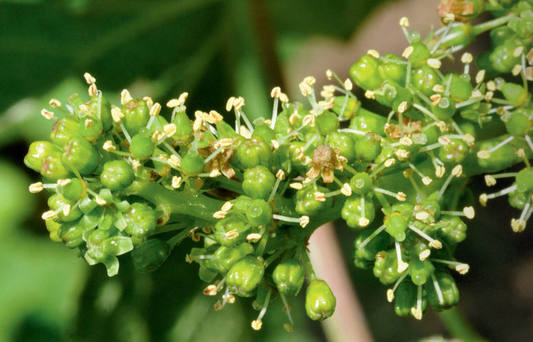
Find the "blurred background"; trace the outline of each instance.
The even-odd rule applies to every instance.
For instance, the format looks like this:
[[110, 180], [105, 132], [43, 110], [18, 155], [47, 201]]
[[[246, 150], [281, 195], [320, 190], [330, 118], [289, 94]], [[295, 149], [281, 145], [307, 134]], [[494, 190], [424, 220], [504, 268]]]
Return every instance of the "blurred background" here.
[[[250, 329], [250, 321], [256, 317], [249, 301], [243, 299], [219, 312], [213, 310], [214, 299], [202, 295], [203, 286], [197, 275], [197, 265], [184, 263], [185, 255], [193, 244], [182, 244], [158, 271], [147, 275], [134, 272], [127, 256], [121, 258], [121, 272], [115, 278], [107, 278], [103, 265], [90, 267], [71, 250], [50, 241], [40, 215], [47, 209], [45, 195], [30, 195], [26, 188], [39, 177], [24, 167], [22, 160], [31, 141], [46, 139], [52, 125], [38, 114], [52, 96], [64, 102], [71, 93], [87, 94], [82, 74], [89, 71], [112, 103], [118, 103], [121, 89], [128, 88], [134, 97], [151, 96], [161, 104], [187, 90], [190, 95], [186, 105], [191, 109], [223, 111], [227, 98], [236, 95], [246, 98], [246, 113], [254, 118], [271, 115], [270, 88], [280, 86], [293, 99], [298, 99], [297, 85], [304, 76], [313, 75], [322, 83], [328, 67], [345, 78], [350, 64], [372, 47], [381, 52], [401, 52], [406, 44], [397, 24], [400, 17], [409, 16], [413, 27], [424, 33], [433, 25], [439, 25], [435, 10], [438, 0], [306, 0], [182, 0], [178, 1], [162, 0], [0, 0], [0, 223], [0, 341], [154, 341], [328, 341], [321, 325], [306, 318], [301, 296], [292, 305], [296, 331], [288, 334], [282, 327], [286, 319], [279, 303], [273, 303], [259, 333]], [[461, 293], [461, 307], [475, 328], [490, 341], [533, 341], [533, 257], [531, 228], [518, 236], [509, 227], [510, 217], [517, 216], [503, 200], [490, 203], [489, 208], [476, 207], [477, 217], [469, 226], [469, 237], [458, 249], [457, 258], [472, 265], [469, 275], [456, 277]], [[438, 315], [429, 310], [422, 322], [396, 317], [392, 305], [386, 301], [385, 288], [367, 271], [355, 269], [352, 260], [354, 232], [339, 222], [335, 228], [351, 281], [348, 287], [356, 290], [370, 331], [375, 341], [417, 341], [430, 338], [435, 342], [448, 335]], [[481, 179], [473, 179], [472, 184], [476, 197], [484, 186]]]

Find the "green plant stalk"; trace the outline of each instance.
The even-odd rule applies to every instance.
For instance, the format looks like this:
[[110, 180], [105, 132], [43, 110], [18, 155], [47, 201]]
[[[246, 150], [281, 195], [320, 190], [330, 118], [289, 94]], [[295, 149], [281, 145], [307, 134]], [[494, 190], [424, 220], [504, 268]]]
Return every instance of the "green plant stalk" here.
[[454, 307], [439, 313], [439, 317], [440, 317], [450, 335], [462, 341], [481, 342], [489, 342], [479, 334], [476, 330], [474, 330], [458, 307]]

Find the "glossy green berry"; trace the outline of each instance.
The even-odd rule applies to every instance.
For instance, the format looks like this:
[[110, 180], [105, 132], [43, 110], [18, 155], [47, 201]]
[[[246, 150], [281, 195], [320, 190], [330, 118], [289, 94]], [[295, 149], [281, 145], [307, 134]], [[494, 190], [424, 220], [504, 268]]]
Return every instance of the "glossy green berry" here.
[[363, 246], [361, 247], [362, 243], [366, 241], [376, 230], [374, 229], [365, 229], [362, 233], [357, 236], [354, 243], [355, 249], [354, 256], [355, 262], [357, 267], [362, 268], [366, 268], [372, 264], [375, 260], [376, 254], [387, 249], [389, 245], [390, 239], [389, 234], [381, 233], [375, 236], [368, 242]]
[[[445, 271], [435, 273], [435, 280], [428, 282], [428, 295], [427, 293], [428, 300], [434, 310], [438, 312], [449, 309], [458, 304], [460, 298], [459, 291], [453, 278], [449, 273]], [[435, 286], [435, 281], [437, 282], [437, 286]]]
[[381, 142], [380, 144], [381, 139], [379, 135], [372, 133], [374, 132], [369, 132], [363, 136], [356, 139], [355, 151], [356, 153], [357, 159], [364, 161], [370, 162], [375, 160], [379, 156], [382, 151]]
[[83, 239], [84, 229], [78, 225], [76, 221], [74, 222], [68, 222], [62, 223], [58, 231], [58, 235], [65, 244], [68, 247], [73, 249], [81, 246], [85, 244], [85, 240]]
[[326, 110], [322, 113], [316, 117], [316, 126], [320, 134], [325, 135], [331, 134], [337, 130], [340, 124], [337, 116], [335, 113]]
[[150, 135], [139, 133], [137, 135], [133, 136], [131, 140], [129, 149], [133, 156], [137, 159], [141, 160], [145, 160], [151, 157], [155, 150], [155, 144], [152, 139]]
[[112, 127], [113, 123], [111, 112], [111, 106], [108, 100], [104, 97], [100, 95], [94, 95], [90, 100], [85, 103], [91, 109], [89, 115], [99, 120], [101, 123], [104, 131], [108, 131]]
[[450, 139], [450, 143], [439, 148], [439, 159], [446, 163], [456, 164], [460, 164], [465, 158], [469, 151], [469, 147], [466, 142], [460, 139]]
[[403, 111], [409, 108], [412, 104], [413, 99], [411, 94], [409, 90], [402, 86], [390, 80], [385, 80], [380, 88], [380, 92], [375, 94], [376, 101], [383, 105], [388, 107], [397, 112], [399, 111], [399, 106], [406, 104], [407, 106]]
[[260, 165], [269, 168], [272, 162], [272, 154], [270, 146], [265, 142], [261, 139], [252, 138], [241, 142], [235, 151], [231, 160], [232, 164], [241, 169], [245, 169]]
[[413, 86], [423, 94], [429, 97], [434, 94], [433, 87], [441, 82], [440, 78], [433, 68], [428, 65], [424, 65], [419, 68], [413, 70], [412, 76], [411, 78]]
[[383, 80], [380, 75], [378, 69], [378, 63], [372, 56], [368, 55], [363, 55], [356, 63], [351, 66], [350, 71], [350, 76], [357, 85], [365, 90], [373, 90], [380, 87]]
[[86, 117], [81, 118], [78, 127], [78, 134], [85, 138], [90, 142], [94, 142], [102, 135], [103, 131], [103, 127], [101, 122], [97, 119], [89, 116], [84, 116]]
[[385, 221], [386, 230], [396, 241], [401, 242], [405, 240], [406, 236], [406, 232], [408, 225], [408, 219], [398, 212], [394, 212], [386, 218]]
[[138, 245], [132, 250], [131, 255], [135, 269], [140, 272], [150, 272], [154, 271], [160, 267], [167, 259], [169, 255], [170, 251], [167, 243], [159, 239], [150, 239], [145, 241]]
[[337, 150], [339, 155], [347, 159], [349, 164], [356, 160], [355, 146], [355, 142], [351, 135], [346, 133], [332, 132], [334, 133], [329, 134], [328, 139], [328, 145], [335, 150]]
[[221, 274], [226, 274], [235, 263], [248, 255], [253, 253], [254, 249], [252, 245], [248, 243], [244, 242], [233, 247], [220, 246], [215, 252], [211, 263], [212, 267], [215, 267], [216, 271]]
[[199, 155], [198, 151], [191, 148], [187, 152], [183, 157], [181, 163], [181, 169], [185, 175], [191, 176], [195, 176], [201, 173], [204, 169], [204, 158]]
[[45, 222], [47, 231], [49, 232], [49, 236], [52, 241], [57, 242], [61, 242], [62, 240], [59, 236], [59, 231], [62, 225], [62, 224], [56, 221], [52, 220], [46, 220]]
[[434, 115], [438, 118], [442, 120], [445, 120], [452, 117], [455, 113], [456, 112], [456, 108], [455, 101], [450, 97], [443, 96], [437, 105], [433, 105], [431, 109]]
[[55, 144], [63, 148], [73, 137], [78, 136], [79, 124], [76, 120], [71, 117], [63, 117], [55, 122], [52, 129], [50, 133], [50, 140]]
[[438, 239], [447, 243], [451, 245], [459, 243], [463, 241], [466, 237], [466, 233], [467, 227], [465, 223], [459, 217], [455, 216], [447, 215], [441, 216], [441, 222], [447, 224], [437, 230], [437, 235]]
[[371, 177], [365, 172], [360, 172], [353, 176], [350, 180], [350, 186], [353, 192], [354, 193], [360, 195], [365, 195], [371, 190], [373, 185], [373, 181]]
[[418, 259], [410, 261], [408, 271], [412, 281], [416, 285], [424, 285], [428, 280], [433, 273], [435, 269], [431, 261], [427, 260], [422, 261]]
[[[350, 122], [349, 128], [364, 132], [365, 133], [373, 133], [380, 136], [384, 137], [385, 136], [383, 128], [387, 121], [385, 117], [375, 114], [364, 109], [361, 107], [356, 116], [351, 119]], [[359, 134], [355, 139], [360, 138]]]
[[250, 230], [251, 225], [247, 223], [246, 216], [240, 214], [230, 215], [218, 221], [215, 226], [214, 237], [217, 242], [223, 246], [231, 247], [240, 244], [245, 241], [248, 234]]
[[270, 222], [272, 218], [272, 209], [271, 205], [264, 200], [260, 199], [254, 199], [250, 204], [246, 211], [246, 216], [249, 223], [253, 226], [264, 226]]
[[510, 28], [514, 31], [519, 38], [530, 39], [531, 35], [533, 35], [533, 12], [530, 8], [529, 10], [520, 12], [520, 17], [514, 17], [509, 21], [508, 26]]
[[377, 255], [373, 270], [374, 276], [379, 279], [382, 284], [387, 285], [394, 283], [401, 275], [398, 271], [398, 262], [395, 250], [387, 250], [389, 251], [382, 252]]
[[24, 158], [24, 162], [27, 167], [32, 169], [37, 172], [40, 172], [43, 165], [43, 159], [49, 155], [54, 154], [60, 154], [60, 150], [52, 143], [48, 141], [36, 141], [31, 143], [28, 152]]
[[373, 201], [370, 197], [366, 196], [353, 196], [347, 199], [341, 211], [342, 218], [346, 221], [347, 225], [352, 228], [361, 228], [365, 227], [373, 221], [375, 217], [375, 209]]
[[254, 256], [247, 256], [240, 260], [233, 265], [228, 272], [226, 278], [226, 283], [232, 292], [242, 297], [249, 297], [253, 296], [264, 275], [264, 267], [262, 259]]
[[297, 191], [295, 200], [296, 204], [295, 208], [298, 213], [302, 215], [312, 216], [317, 214], [326, 210], [332, 206], [332, 198], [328, 197], [325, 201], [321, 201], [317, 200], [316, 195], [317, 192], [322, 193], [328, 193], [329, 189], [321, 186], [317, 186], [316, 190], [313, 186], [308, 186], [304, 188]]
[[530, 96], [527, 90], [521, 85], [513, 83], [505, 83], [501, 89], [503, 95], [504, 95], [505, 99], [509, 101], [515, 107], [519, 107], [523, 105]]
[[105, 187], [113, 191], [119, 191], [123, 190], [132, 184], [135, 178], [134, 172], [132, 166], [123, 160], [113, 160], [115, 161], [110, 161], [104, 164], [102, 172], [100, 176], [100, 180]]
[[426, 65], [427, 60], [431, 57], [431, 53], [429, 49], [424, 43], [419, 41], [420, 42], [415, 42], [410, 45], [413, 47], [413, 50], [409, 57], [409, 59], [411, 62], [414, 68], [419, 68], [425, 65]]
[[303, 267], [300, 262], [295, 259], [291, 258], [281, 262], [276, 267], [273, 272], [272, 277], [275, 284], [279, 292], [287, 295], [296, 296], [302, 288], [304, 282], [305, 276]]
[[72, 138], [65, 146], [61, 161], [65, 168], [71, 171], [76, 171], [83, 175], [89, 174], [97, 168], [99, 160], [97, 152], [93, 146], [85, 139], [80, 136]]
[[246, 214], [247, 211], [253, 200], [252, 198], [244, 195], [242, 195], [232, 200], [233, 205], [232, 209], [232, 213], [236, 211], [241, 213]]
[[73, 175], [65, 167], [62, 162], [62, 155], [59, 153], [50, 153], [42, 159], [42, 166], [40, 170], [40, 174], [47, 179], [52, 181], [56, 181], [60, 179], [64, 179]]
[[[48, 204], [50, 208], [55, 211], [58, 210], [58, 215], [60, 220], [64, 222], [71, 222], [79, 219], [83, 214], [79, 208], [79, 207], [59, 194], [55, 194], [48, 198]], [[64, 207], [69, 206], [66, 208]]]
[[122, 107], [122, 112], [124, 116], [123, 121], [124, 125], [130, 136], [136, 135], [140, 129], [146, 127], [148, 122], [150, 118], [148, 106], [144, 100], [136, 99], [132, 99]]
[[504, 25], [493, 29], [490, 31], [490, 35], [491, 45], [494, 47], [501, 45], [502, 45], [507, 41], [515, 36], [515, 32], [508, 26]]
[[520, 41], [513, 39], [507, 39], [503, 44], [496, 47], [490, 55], [489, 59], [494, 69], [501, 73], [507, 73], [511, 72], [514, 66], [521, 63], [521, 56], [514, 56], [514, 51], [520, 46], [522, 46]]
[[[449, 74], [445, 77], [450, 83], [450, 96], [454, 101], [460, 102], [468, 100], [471, 96], [473, 89], [473, 87], [470, 81], [470, 76], [465, 74], [461, 75], [460, 76], [454, 73]], [[451, 78], [451, 82], [447, 79]]]
[[[413, 314], [417, 307], [419, 287], [415, 285], [410, 281], [406, 279], [399, 285], [397, 289], [395, 294], [394, 301], [395, 312], [398, 316], [403, 317], [407, 317]], [[422, 288], [422, 293], [421, 300], [422, 298], [421, 308], [422, 312], [426, 311], [428, 302], [427, 299], [427, 292], [425, 288]]]
[[124, 213], [124, 218], [126, 222], [125, 232], [134, 237], [139, 238], [143, 238], [149, 236], [155, 229], [157, 225], [157, 220], [156, 215], [154, 210], [147, 205], [142, 203], [133, 203]]
[[276, 179], [267, 167], [259, 165], [253, 168], [247, 169], [244, 173], [244, 179], [242, 183], [242, 187], [246, 195], [254, 199], [260, 199], [267, 200], [269, 197], [273, 188]]
[[309, 285], [306, 291], [305, 306], [308, 317], [316, 321], [322, 321], [332, 316], [336, 307], [336, 298], [326, 282], [322, 280], [314, 280]]
[[516, 181], [517, 191], [522, 192], [529, 192], [533, 191], [533, 168], [526, 168], [522, 170], [517, 173], [516, 177]]
[[173, 122], [176, 126], [176, 133], [171, 138], [179, 142], [186, 143], [192, 140], [194, 135], [193, 126], [190, 120], [185, 111], [181, 111], [175, 114]]
[[515, 136], [523, 136], [529, 133], [532, 129], [533, 125], [532, 120], [528, 119], [532, 109], [527, 110], [522, 108], [518, 108], [512, 112], [505, 124], [508, 133]]
[[389, 53], [384, 56], [385, 58], [379, 60], [378, 65], [378, 70], [380, 77], [384, 80], [390, 80], [396, 83], [401, 85], [405, 85], [406, 79], [407, 70], [407, 66], [402, 58], [391, 53]]
[[[527, 192], [521, 192], [517, 190], [515, 190], [510, 193], [508, 197], [508, 201], [511, 207], [523, 210], [531, 197]], [[516, 183], [512, 184], [516, 186]]]

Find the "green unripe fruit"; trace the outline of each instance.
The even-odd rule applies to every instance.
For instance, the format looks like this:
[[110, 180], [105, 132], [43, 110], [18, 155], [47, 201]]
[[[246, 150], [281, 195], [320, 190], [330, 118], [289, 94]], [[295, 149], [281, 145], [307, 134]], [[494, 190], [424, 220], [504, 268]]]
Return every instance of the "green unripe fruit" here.
[[[71, 222], [79, 219], [83, 214], [78, 206], [74, 206], [74, 203], [66, 199], [60, 194], [53, 194], [48, 200], [48, 205], [51, 209], [55, 211], [59, 209], [58, 213], [59, 219], [63, 222]], [[68, 210], [63, 210], [67, 205], [70, 206]]]
[[451, 73], [446, 76], [447, 81], [451, 76], [450, 87], [450, 98], [458, 102], [466, 101], [470, 98], [473, 90], [474, 89], [470, 81], [470, 76], [465, 74], [461, 75], [460, 76], [454, 73]]
[[58, 235], [65, 244], [68, 247], [73, 249], [81, 246], [86, 244], [84, 238], [83, 240], [84, 229], [77, 224], [77, 222], [62, 223], [58, 231]]
[[108, 131], [112, 127], [113, 123], [111, 112], [111, 106], [108, 100], [104, 97], [100, 95], [95, 95], [85, 104], [91, 109], [90, 116], [91, 116], [99, 120], [101, 123], [104, 131]]
[[48, 180], [55, 181], [73, 176], [65, 167], [62, 162], [62, 157], [60, 153], [51, 153], [42, 159], [42, 166], [40, 170], [40, 174]]
[[532, 122], [529, 118], [530, 113], [531, 109], [527, 110], [522, 108], [520, 108], [514, 111], [513, 111], [505, 124], [507, 130], [509, 134], [516, 136], [523, 136], [528, 134], [531, 130], [532, 126]]
[[254, 294], [264, 275], [264, 267], [262, 259], [254, 256], [247, 256], [234, 264], [228, 272], [226, 278], [226, 283], [232, 292], [242, 297], [250, 297]]
[[149, 135], [138, 133], [140, 134], [135, 135], [131, 140], [129, 149], [131, 154], [136, 158], [140, 160], [145, 160], [151, 157], [156, 148], [155, 144], [152, 139]]
[[99, 160], [98, 154], [93, 146], [85, 139], [79, 136], [78, 136], [71, 139], [65, 146], [61, 161], [67, 170], [74, 171], [78, 171], [80, 174], [85, 175], [89, 174], [97, 168]]
[[492, 53], [490, 54], [489, 59], [492, 64], [492, 67], [497, 71], [501, 73], [510, 73], [515, 65], [521, 63], [521, 56], [514, 56], [514, 51], [520, 46], [522, 46], [520, 41], [516, 39], [507, 39], [502, 45], [496, 46]]
[[287, 259], [276, 266], [272, 275], [275, 284], [279, 292], [286, 295], [296, 296], [302, 288], [304, 282], [305, 276], [303, 266], [297, 260], [293, 259]]
[[161, 240], [157, 239], [150, 239], [145, 241], [138, 245], [132, 250], [131, 255], [135, 269], [140, 272], [150, 272], [154, 271], [160, 267], [167, 259], [170, 253], [170, 251], [167, 243]]
[[372, 162], [382, 152], [382, 148], [380, 143], [381, 139], [379, 135], [370, 132], [359, 138], [357, 138], [356, 141], [355, 150], [357, 158], [363, 161]]
[[392, 284], [402, 275], [398, 271], [398, 262], [395, 250], [387, 250], [389, 251], [382, 252], [377, 255], [373, 270], [374, 276], [379, 279], [382, 284], [387, 285]]
[[157, 219], [154, 210], [147, 205], [142, 203], [133, 203], [124, 213], [124, 218], [126, 222], [125, 232], [134, 237], [139, 238], [143, 238], [149, 236], [155, 229], [157, 225]]
[[239, 145], [235, 151], [231, 160], [232, 164], [241, 169], [245, 169], [260, 165], [270, 168], [272, 161], [272, 154], [270, 146], [261, 139], [248, 139], [239, 144]]
[[180, 167], [184, 174], [190, 176], [195, 176], [201, 173], [204, 169], [204, 158], [198, 154], [198, 152], [192, 148], [187, 151], [187, 153], [183, 156]]
[[419, 68], [426, 64], [427, 60], [431, 57], [431, 53], [427, 46], [422, 42], [414, 42], [410, 45], [413, 47], [413, 50], [409, 57], [409, 59], [411, 62], [414, 68]]
[[449, 309], [458, 304], [460, 298], [459, 291], [453, 278], [448, 272], [437, 272], [435, 276], [438, 288], [438, 292], [433, 280], [428, 283], [428, 292], [427, 297], [429, 302], [435, 311], [440, 312]]
[[447, 243], [451, 245], [456, 244], [462, 242], [466, 238], [466, 234], [467, 226], [459, 217], [455, 216], [448, 215], [444, 215], [441, 219], [442, 222], [448, 224], [443, 227], [437, 230], [437, 235], [438, 239]]
[[439, 159], [444, 162], [456, 165], [461, 163], [464, 159], [469, 151], [469, 147], [466, 142], [460, 139], [450, 139], [450, 143], [439, 148]]
[[348, 160], [348, 163], [352, 163], [356, 159], [355, 148], [355, 142], [350, 134], [334, 132], [328, 136], [328, 145], [335, 150], [338, 150], [338, 154]]
[[[395, 311], [396, 314], [401, 317], [408, 317], [409, 315], [413, 315], [413, 311], [417, 309], [418, 293], [418, 287], [408, 280], [404, 280], [397, 288], [394, 301]], [[422, 312], [425, 312], [427, 308], [427, 293], [424, 287], [422, 290], [422, 302], [421, 308]]]
[[445, 120], [452, 117], [455, 113], [456, 112], [456, 108], [455, 101], [450, 97], [442, 97], [438, 104], [430, 107], [434, 115], [438, 118], [442, 120]]
[[326, 210], [332, 206], [332, 199], [327, 197], [325, 201], [320, 201], [316, 199], [315, 192], [321, 192], [325, 194], [329, 192], [329, 189], [325, 188], [326, 187], [317, 186], [316, 191], [313, 186], [308, 186], [304, 188], [297, 191], [295, 200], [296, 202], [295, 210], [300, 214], [310, 216], [317, 214]]
[[380, 77], [384, 80], [390, 80], [401, 85], [405, 85], [406, 79], [407, 69], [407, 65], [405, 64], [403, 59], [391, 53], [389, 53], [384, 56], [387, 59], [380, 59], [378, 62], [378, 70]]
[[59, 231], [62, 225], [62, 224], [56, 221], [52, 220], [46, 220], [45, 222], [46, 228], [49, 233], [49, 236], [52, 241], [57, 242], [61, 242], [62, 240], [59, 236]]
[[440, 78], [433, 68], [428, 65], [424, 65], [419, 68], [414, 70], [411, 78], [413, 86], [422, 93], [428, 97], [434, 94], [433, 87], [440, 82]]
[[[370, 262], [374, 262], [377, 253], [386, 250], [389, 245], [390, 238], [387, 234], [381, 233], [375, 236], [361, 248], [362, 243], [376, 231], [375, 229], [365, 229], [362, 233], [358, 235], [354, 242], [355, 248], [355, 252], [354, 256], [356, 260], [358, 260]], [[369, 266], [368, 264], [363, 266]]]
[[350, 76], [357, 85], [365, 90], [373, 90], [380, 87], [380, 86], [383, 81], [378, 71], [378, 63], [372, 56], [368, 55], [363, 55], [357, 62], [351, 66], [350, 71]]
[[365, 172], [360, 172], [352, 177], [350, 180], [350, 186], [353, 192], [354, 193], [360, 195], [364, 195], [368, 193], [372, 188], [373, 185], [373, 181], [371, 177]]
[[424, 285], [428, 279], [433, 273], [435, 269], [431, 261], [427, 260], [422, 261], [418, 259], [415, 259], [410, 262], [408, 270], [410, 276], [412, 281], [416, 285]]
[[375, 217], [375, 209], [373, 201], [370, 197], [360, 196], [352, 196], [346, 200], [341, 212], [342, 217], [346, 222], [349, 227], [354, 228], [361, 228], [365, 227], [373, 221]]
[[331, 134], [337, 130], [340, 124], [337, 116], [335, 113], [326, 110], [321, 114], [316, 117], [316, 126], [320, 134], [325, 135]]
[[215, 226], [214, 237], [217, 242], [223, 246], [231, 247], [240, 244], [245, 241], [248, 234], [250, 230], [250, 224], [248, 224], [245, 216], [241, 214], [237, 214], [235, 215], [229, 215], [225, 218], [218, 221]]
[[136, 135], [140, 129], [145, 128], [150, 118], [149, 110], [145, 101], [138, 99], [132, 99], [122, 107], [122, 112], [124, 116], [123, 121], [124, 125], [130, 136]]
[[242, 183], [242, 187], [246, 195], [254, 199], [260, 199], [267, 200], [270, 195], [276, 180], [273, 174], [264, 166], [256, 166], [256, 167], [247, 169], [244, 174], [244, 179]]
[[84, 116], [86, 117], [81, 118], [78, 127], [78, 134], [85, 138], [90, 142], [94, 142], [102, 135], [103, 131], [103, 127], [101, 122], [97, 119], [89, 116]]
[[385, 221], [386, 230], [396, 241], [401, 242], [405, 240], [406, 236], [406, 232], [408, 225], [408, 220], [401, 214], [397, 212], [394, 212], [386, 218]]
[[522, 192], [529, 192], [533, 191], [533, 169], [531, 168], [527, 168], [518, 172], [516, 176], [516, 181], [517, 191]]
[[47, 141], [36, 141], [31, 143], [28, 152], [25, 157], [24, 160], [25, 165], [35, 171], [39, 173], [43, 165], [43, 159], [48, 156], [52, 154], [60, 154], [60, 150], [52, 143]]
[[185, 111], [181, 111], [175, 114], [173, 122], [176, 126], [176, 133], [172, 137], [172, 139], [182, 143], [186, 143], [192, 140], [194, 136], [193, 126], [190, 120]]
[[316, 321], [322, 321], [332, 316], [335, 310], [336, 304], [336, 298], [326, 282], [322, 280], [313, 280], [307, 288], [305, 303], [306, 312], [309, 318]]
[[232, 247], [221, 246], [215, 251], [214, 255], [214, 259], [212, 260], [212, 264], [220, 274], [226, 274], [235, 263], [250, 254], [254, 252], [254, 247], [250, 244], [245, 242]]
[[512, 83], [505, 83], [501, 90], [505, 98], [515, 107], [519, 107], [523, 105], [529, 97], [528, 91], [522, 86], [518, 84]]
[[246, 212], [246, 216], [249, 223], [253, 226], [264, 226], [271, 221], [272, 217], [272, 209], [271, 205], [264, 200], [260, 199], [254, 199], [251, 203]]
[[63, 148], [73, 137], [78, 136], [79, 123], [71, 117], [63, 117], [55, 122], [52, 129], [50, 133], [50, 140], [55, 144]]
[[104, 186], [112, 191], [122, 191], [133, 183], [135, 177], [133, 169], [128, 163], [122, 160], [113, 160], [115, 161], [110, 161], [104, 164], [102, 174], [101, 172], [100, 179]]

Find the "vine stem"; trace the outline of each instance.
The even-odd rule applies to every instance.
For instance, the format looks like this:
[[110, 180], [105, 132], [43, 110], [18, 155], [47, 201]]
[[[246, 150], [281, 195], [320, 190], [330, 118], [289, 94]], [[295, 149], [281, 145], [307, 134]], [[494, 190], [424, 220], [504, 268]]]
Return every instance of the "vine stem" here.
[[372, 342], [373, 338], [368, 327], [363, 310], [358, 300], [354, 289], [351, 285], [351, 281], [340, 248], [337, 237], [333, 228], [333, 224], [327, 223], [314, 232], [309, 241], [310, 256], [316, 273], [328, 283], [336, 298], [336, 310], [334, 315], [323, 322], [323, 327], [328, 341], [349, 342], [353, 341], [368, 342]]
[[438, 314], [450, 335], [462, 341], [483, 342], [489, 342], [484, 338], [476, 331], [472, 327], [458, 307], [454, 307], [450, 309], [444, 311]]

